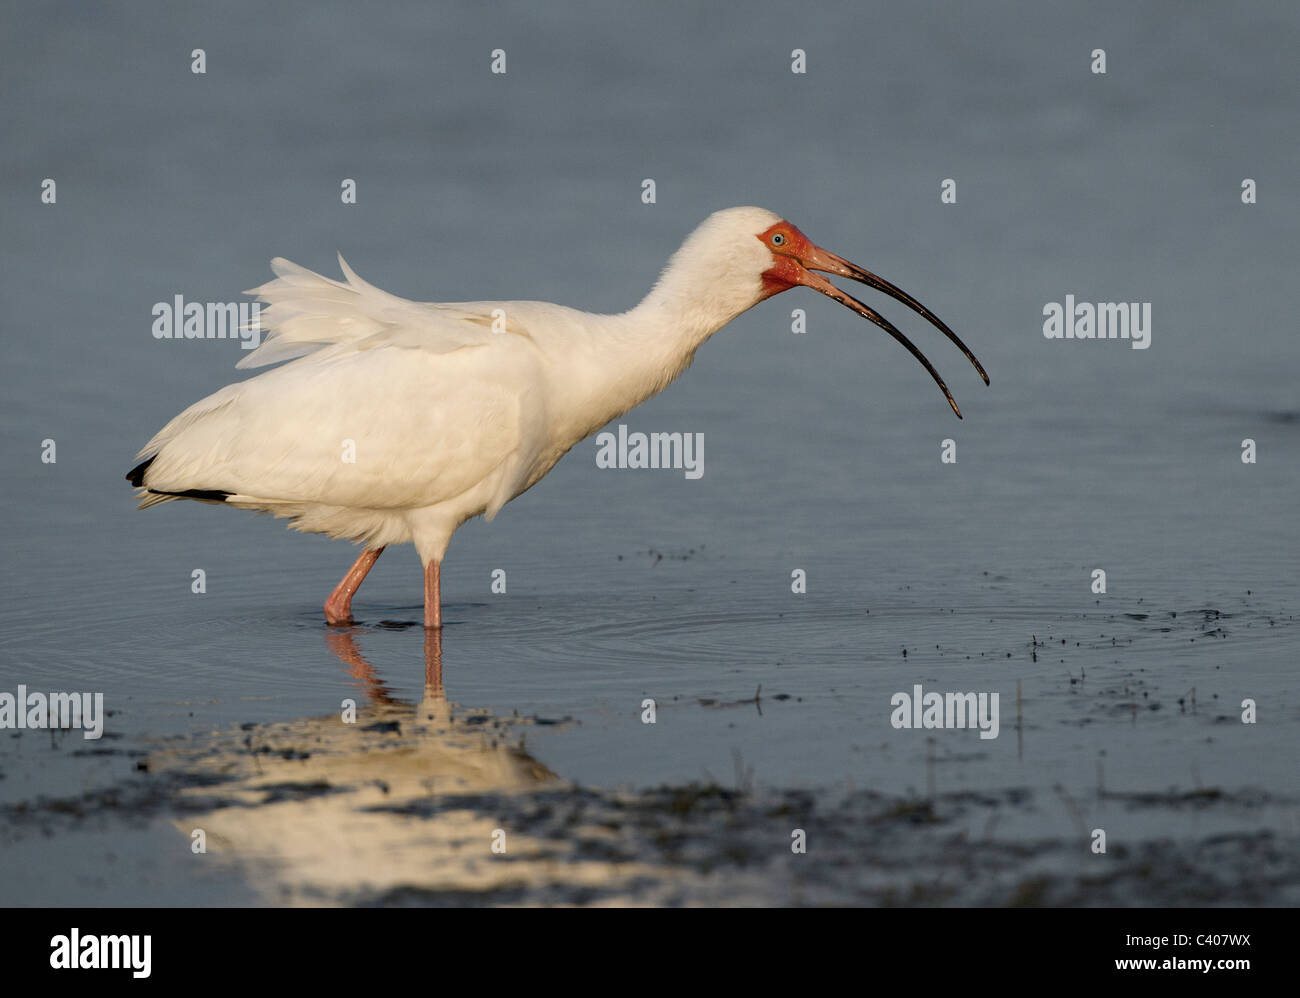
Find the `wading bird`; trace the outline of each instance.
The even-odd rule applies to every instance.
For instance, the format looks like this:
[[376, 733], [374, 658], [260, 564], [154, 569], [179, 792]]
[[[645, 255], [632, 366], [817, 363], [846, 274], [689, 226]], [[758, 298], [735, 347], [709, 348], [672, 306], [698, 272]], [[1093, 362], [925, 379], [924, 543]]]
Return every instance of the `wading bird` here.
[[424, 566], [424, 627], [441, 627], [439, 567], [455, 529], [478, 514], [491, 521], [504, 505], [539, 481], [572, 446], [669, 385], [689, 364], [700, 345], [728, 322], [765, 299], [798, 285], [815, 289], [884, 329], [925, 366], [960, 419], [959, 407], [933, 366], [893, 324], [815, 272], [856, 280], [895, 298], [928, 320], [961, 349], [988, 385], [986, 371], [955, 333], [920, 303], [890, 283], [811, 243], [798, 228], [767, 210], [742, 206], [714, 213], [690, 234], [639, 306], [619, 315], [596, 315], [541, 301], [418, 303], [389, 294], [360, 279], [339, 256], [345, 282], [333, 281], [278, 257], [271, 264], [277, 279], [250, 291], [268, 305], [259, 318], [268, 335], [237, 367], [248, 369], [295, 358], [292, 362], [217, 391], [176, 416], [143, 447], [126, 479], [140, 490], [140, 508], [185, 498], [288, 517], [292, 528], [355, 541], [365, 548], [323, 606], [329, 624], [351, 624], [351, 599], [386, 545], [413, 542]]

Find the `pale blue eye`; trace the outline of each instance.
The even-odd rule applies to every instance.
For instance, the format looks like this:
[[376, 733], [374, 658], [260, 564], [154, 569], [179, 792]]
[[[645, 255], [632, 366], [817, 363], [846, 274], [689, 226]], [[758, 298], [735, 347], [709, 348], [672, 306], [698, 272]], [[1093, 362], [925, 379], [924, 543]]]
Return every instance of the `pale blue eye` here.
[[780, 233], [776, 233], [771, 238], [771, 243], [775, 246], [783, 245], [785, 241], [784, 235]]

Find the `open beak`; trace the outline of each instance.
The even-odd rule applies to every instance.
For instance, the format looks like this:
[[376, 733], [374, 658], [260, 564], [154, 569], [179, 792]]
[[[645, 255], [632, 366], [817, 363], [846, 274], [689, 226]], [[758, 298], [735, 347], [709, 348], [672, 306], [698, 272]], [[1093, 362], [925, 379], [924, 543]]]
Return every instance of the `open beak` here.
[[813, 245], [810, 250], [800, 253], [798, 283], [814, 289], [845, 306], [883, 329], [906, 348], [926, 369], [943, 392], [957, 417], [962, 419], [962, 414], [946, 384], [928, 360], [908, 338], [880, 314], [838, 288], [830, 282], [812, 271], [820, 271], [848, 278], [868, 285], [894, 298], [925, 318], [953, 342], [971, 362], [985, 383], [989, 384], [988, 374], [970, 350], [955, 333], [926, 307], [896, 286], [836, 255]]

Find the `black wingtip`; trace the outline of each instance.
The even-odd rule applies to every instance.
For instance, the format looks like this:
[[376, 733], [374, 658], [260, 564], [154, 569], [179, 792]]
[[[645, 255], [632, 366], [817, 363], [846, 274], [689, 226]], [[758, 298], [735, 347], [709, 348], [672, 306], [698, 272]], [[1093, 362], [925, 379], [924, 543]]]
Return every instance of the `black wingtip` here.
[[[147, 489], [151, 494], [156, 495], [192, 499], [209, 502], [225, 502], [232, 493], [224, 490], [192, 489], [180, 491], [168, 491], [153, 489]], [[144, 484], [144, 477], [147, 470], [156, 458], [156, 454], [133, 468], [126, 474], [125, 479], [138, 488], [148, 488]]]
[[149, 458], [136, 466], [126, 473], [125, 479], [136, 487], [143, 487], [143, 479], [146, 471], [156, 458], [156, 455]]
[[166, 491], [149, 489], [150, 494], [167, 496], [177, 498], [185, 498], [211, 502], [225, 502], [233, 493], [221, 490], [213, 490], [193, 489], [181, 491]]

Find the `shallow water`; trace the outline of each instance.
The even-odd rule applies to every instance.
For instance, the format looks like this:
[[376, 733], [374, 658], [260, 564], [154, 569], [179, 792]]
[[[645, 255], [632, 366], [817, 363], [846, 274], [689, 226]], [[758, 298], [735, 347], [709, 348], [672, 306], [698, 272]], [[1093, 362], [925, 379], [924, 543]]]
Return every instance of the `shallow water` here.
[[[239, 729], [297, 735], [359, 693], [353, 653], [369, 662], [393, 698], [415, 705], [426, 688], [418, 561], [409, 547], [387, 553], [355, 600], [354, 651], [342, 655], [318, 608], [354, 552], [248, 514], [180, 502], [141, 514], [123, 477], [137, 448], [177, 410], [235, 377], [236, 342], [158, 342], [149, 333], [154, 301], [236, 299], [277, 253], [331, 274], [335, 248], [379, 287], [422, 300], [540, 298], [603, 311], [633, 305], [683, 236], [710, 210], [750, 202], [787, 214], [813, 239], [910, 290], [960, 333], [991, 374], [986, 390], [957, 351], [903, 307], [864, 290], [937, 364], [967, 416], [958, 423], [919, 365], [876, 329], [805, 290], [764, 303], [716, 335], [675, 386], [621, 420], [633, 430], [704, 433], [706, 472], [599, 470], [589, 439], [492, 523], [464, 526], [444, 565], [446, 698], [521, 724], [527, 754], [596, 810], [662, 786], [739, 788], [749, 824], [807, 794], [834, 828], [897, 803], [996, 794], [1000, 845], [1052, 844], [999, 887], [945, 895], [870, 879], [839, 895], [831, 877], [728, 894], [636, 840], [628, 847], [670, 886], [604, 898], [667, 903], [886, 901], [1142, 903], [1140, 876], [1103, 895], [1068, 887], [1092, 828], [1139, 852], [1163, 841], [1201, 872], [1223, 858], [1197, 849], [1216, 836], [1264, 836], [1284, 859], [1256, 895], [1231, 876], [1205, 898], [1158, 891], [1152, 903], [1296, 901], [1297, 575], [1296, 493], [1300, 487], [1300, 350], [1289, 308], [1300, 216], [1294, 191], [1298, 13], [1262, 5], [1188, 19], [1172, 4], [1102, 6], [1070, 14], [1004, 7], [864, 13], [854, 5], [794, 11], [772, 3], [738, 23], [574, 7], [562, 15], [519, 8], [429, 15], [281, 6], [218, 22], [198, 13], [57, 12], [17, 6], [3, 44], [5, 149], [4, 234], [5, 560], [0, 689], [103, 690], [111, 714], [105, 740], [0, 731], [0, 901], [122, 903], [590, 900], [574, 874], [573, 892], [411, 879], [361, 893], [313, 881], [315, 867], [281, 860], [285, 894], [256, 893], [266, 843], [197, 874], [175, 814]], [[1152, 301], [1152, 346], [1044, 339], [1041, 309], [1069, 293], [1084, 301]], [[923, 688], [1000, 693], [1000, 736], [892, 729], [890, 696]], [[926, 884], [944, 848], [894, 852]], [[722, 821], [666, 811], [690, 843]], [[337, 203], [343, 176], [358, 178], [359, 204]], [[38, 204], [39, 179], [58, 180], [58, 205]], [[510, 53], [506, 77], [486, 72], [493, 47]], [[787, 71], [793, 46], [810, 53], [807, 77]], [[1108, 74], [1087, 72], [1092, 47], [1108, 48]], [[942, 178], [958, 179], [958, 204], [938, 204]], [[1240, 204], [1241, 178], [1258, 179], [1259, 204]], [[206, 77], [177, 55], [207, 48]], [[792, 308], [807, 310], [808, 334], [790, 334]], [[657, 204], [639, 202], [643, 177], [658, 182]], [[496, 785], [503, 799], [534, 801], [531, 790]], [[1240, 723], [1244, 698], [1258, 703], [1259, 724]], [[658, 702], [657, 724], [640, 723], [646, 696]], [[40, 462], [43, 439], [57, 440], [57, 464]], [[1258, 463], [1241, 463], [1243, 439], [1256, 440]], [[507, 594], [491, 593], [492, 570], [506, 571]], [[207, 593], [189, 591], [193, 569], [206, 571]], [[378, 822], [376, 851], [401, 822]]]

